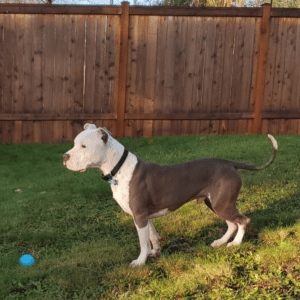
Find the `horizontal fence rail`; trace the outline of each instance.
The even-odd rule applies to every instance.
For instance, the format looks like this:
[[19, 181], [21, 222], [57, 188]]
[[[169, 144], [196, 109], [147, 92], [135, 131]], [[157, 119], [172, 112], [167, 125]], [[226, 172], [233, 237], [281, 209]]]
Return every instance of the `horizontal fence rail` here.
[[18, 143], [41, 142], [48, 143], [70, 141], [82, 130], [84, 123], [90, 122], [107, 127], [116, 137], [194, 134], [255, 133], [300, 134], [300, 9], [271, 8], [268, 4], [259, 8], [139, 7], [123, 2], [121, 6], [70, 6], [11, 4], [0, 4], [0, 141], [6, 143]]

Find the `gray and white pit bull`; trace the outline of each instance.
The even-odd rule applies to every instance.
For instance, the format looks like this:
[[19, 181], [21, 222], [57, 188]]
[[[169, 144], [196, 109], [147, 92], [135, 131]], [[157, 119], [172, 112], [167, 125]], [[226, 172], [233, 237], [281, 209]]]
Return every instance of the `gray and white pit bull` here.
[[[84, 130], [74, 139], [74, 147], [63, 155], [63, 163], [66, 168], [73, 171], [85, 172], [89, 168], [99, 168], [103, 174], [110, 174], [113, 169], [119, 171], [112, 175], [115, 184], [111, 184], [113, 196], [123, 210], [132, 216], [138, 233], [141, 250], [139, 257], [131, 262], [130, 267], [144, 265], [148, 257], [156, 257], [160, 255], [159, 236], [152, 223], [153, 218], [163, 216], [174, 211], [189, 201], [196, 199], [199, 204], [204, 201], [210, 209], [227, 223], [228, 229], [222, 238], [214, 241], [210, 246], [215, 247], [226, 243], [237, 230], [236, 238], [226, 246], [237, 245], [241, 244], [247, 225], [250, 223], [250, 219], [239, 212], [236, 207], [236, 202], [242, 182], [238, 169], [256, 171], [264, 169], [274, 161], [278, 148], [277, 142], [273, 136], [268, 135], [272, 142], [274, 150], [271, 158], [265, 165], [258, 167], [237, 162], [214, 158], [207, 158], [170, 165], [161, 165], [145, 162], [129, 151], [127, 156], [125, 147], [111, 136], [110, 132], [105, 128], [98, 128], [92, 124], [84, 124]], [[126, 159], [123, 163], [120, 168], [120, 158]], [[115, 168], [119, 162], [119, 166]]]

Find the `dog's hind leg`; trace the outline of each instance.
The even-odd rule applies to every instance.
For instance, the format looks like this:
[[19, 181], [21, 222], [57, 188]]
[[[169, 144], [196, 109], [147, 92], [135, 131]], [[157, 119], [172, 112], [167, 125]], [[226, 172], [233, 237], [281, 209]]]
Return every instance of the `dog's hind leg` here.
[[149, 219], [150, 240], [153, 248], [151, 251], [149, 255], [149, 257], [157, 257], [160, 255], [161, 249], [159, 242], [160, 237], [155, 228], [151, 219], [150, 221]]
[[226, 222], [228, 226], [228, 228], [226, 232], [223, 237], [219, 239], [214, 241], [211, 245], [212, 247], [216, 247], [224, 244], [228, 242], [228, 241], [236, 231], [238, 227], [236, 223], [232, 222], [226, 220]]
[[238, 218], [234, 221], [237, 225], [238, 227], [238, 231], [233, 241], [227, 244], [227, 247], [235, 245], [240, 245], [243, 239], [247, 225], [250, 224], [250, 220], [249, 218], [245, 216], [240, 213], [239, 214]]

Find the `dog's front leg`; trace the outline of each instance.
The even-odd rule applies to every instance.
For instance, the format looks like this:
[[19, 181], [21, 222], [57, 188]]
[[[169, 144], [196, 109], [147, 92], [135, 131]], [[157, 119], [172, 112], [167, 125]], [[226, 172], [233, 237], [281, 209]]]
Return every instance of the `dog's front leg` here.
[[141, 228], [135, 223], [135, 227], [136, 226], [139, 238], [141, 250], [139, 257], [135, 260], [131, 262], [130, 267], [136, 267], [134, 266], [144, 265], [147, 259], [147, 258], [151, 251], [150, 239], [149, 228], [149, 223], [147, 223], [147, 225], [145, 227]]

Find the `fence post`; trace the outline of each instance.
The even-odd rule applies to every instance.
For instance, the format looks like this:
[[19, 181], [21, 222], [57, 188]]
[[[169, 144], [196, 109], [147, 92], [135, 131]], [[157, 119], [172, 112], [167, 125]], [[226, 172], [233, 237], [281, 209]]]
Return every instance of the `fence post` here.
[[269, 37], [270, 25], [271, 5], [268, 3], [263, 5], [263, 14], [260, 27], [260, 35], [259, 46], [258, 61], [256, 75], [255, 87], [254, 94], [254, 115], [253, 132], [257, 134], [261, 134], [262, 120], [261, 113], [262, 109], [262, 105], [264, 97], [265, 85], [266, 70], [266, 66], [268, 54], [268, 47]]
[[120, 19], [120, 49], [119, 70], [119, 74], [117, 100], [117, 137], [124, 137], [125, 117], [125, 110], [126, 90], [127, 70], [128, 48], [129, 21], [129, 2], [123, 1], [121, 7], [122, 11]]

